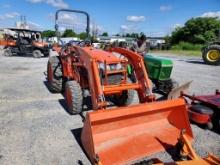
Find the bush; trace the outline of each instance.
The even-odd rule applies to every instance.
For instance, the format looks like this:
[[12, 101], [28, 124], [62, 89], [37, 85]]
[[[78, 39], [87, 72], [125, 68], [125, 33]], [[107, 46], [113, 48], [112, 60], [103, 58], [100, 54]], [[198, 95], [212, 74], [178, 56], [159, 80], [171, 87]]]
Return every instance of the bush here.
[[201, 50], [202, 46], [201, 44], [194, 44], [186, 42], [180, 42], [180, 43], [173, 46], [172, 47], [171, 49], [174, 50]]
[[205, 44], [206, 42], [210, 42], [216, 40], [218, 37], [218, 35], [220, 27], [220, 20], [216, 17], [217, 18], [207, 17], [198, 17], [196, 18], [192, 18], [185, 23], [184, 26], [180, 27], [178, 27], [172, 32], [170, 40], [172, 45], [180, 42], [181, 41], [197, 44]]

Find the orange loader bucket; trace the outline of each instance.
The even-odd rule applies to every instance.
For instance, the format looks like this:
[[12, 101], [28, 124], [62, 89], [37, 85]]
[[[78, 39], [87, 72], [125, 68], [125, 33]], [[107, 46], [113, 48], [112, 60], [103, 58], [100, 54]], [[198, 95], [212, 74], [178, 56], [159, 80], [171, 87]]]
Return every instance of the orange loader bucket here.
[[190, 139], [192, 139], [192, 133], [184, 100], [182, 99], [175, 99], [166, 101], [147, 103], [125, 107], [122, 107], [109, 110], [103, 110], [87, 113], [87, 114], [81, 136], [82, 143], [85, 150], [92, 163], [95, 164], [110, 165], [127, 164], [166, 149], [175, 145], [182, 129], [186, 129], [186, 136]]

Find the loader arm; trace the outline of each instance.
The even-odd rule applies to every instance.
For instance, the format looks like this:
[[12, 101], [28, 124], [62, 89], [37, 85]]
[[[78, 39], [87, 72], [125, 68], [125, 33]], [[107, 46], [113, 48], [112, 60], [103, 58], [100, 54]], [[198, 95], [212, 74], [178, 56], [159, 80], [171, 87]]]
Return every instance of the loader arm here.
[[146, 71], [143, 59], [140, 55], [134, 52], [127, 49], [117, 47], [115, 48], [111, 48], [110, 51], [115, 52], [121, 54], [126, 57], [128, 58], [129, 62], [134, 68], [134, 69], [136, 76], [137, 80], [141, 87], [137, 90], [138, 92], [139, 98], [141, 103], [148, 102], [152, 102], [155, 98], [155, 97], [152, 92], [152, 87]]

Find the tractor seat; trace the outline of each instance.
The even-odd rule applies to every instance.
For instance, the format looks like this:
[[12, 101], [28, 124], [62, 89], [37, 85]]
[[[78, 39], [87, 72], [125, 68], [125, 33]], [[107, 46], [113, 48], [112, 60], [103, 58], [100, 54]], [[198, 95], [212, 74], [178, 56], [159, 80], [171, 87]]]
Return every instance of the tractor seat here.
[[190, 110], [191, 110], [198, 113], [203, 114], [209, 115], [213, 115], [214, 111], [210, 108], [204, 105], [200, 104], [192, 104], [191, 108], [190, 106]]

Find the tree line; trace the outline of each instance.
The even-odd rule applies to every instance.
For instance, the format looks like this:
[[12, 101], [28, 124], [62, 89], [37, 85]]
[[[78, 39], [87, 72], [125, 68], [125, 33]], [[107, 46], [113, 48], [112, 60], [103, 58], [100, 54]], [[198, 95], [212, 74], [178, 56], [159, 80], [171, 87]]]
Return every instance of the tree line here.
[[[87, 38], [87, 34], [84, 32], [78, 34], [71, 29], [67, 29], [62, 33], [61, 37], [77, 37], [81, 39], [82, 39], [82, 40]], [[121, 34], [117, 34], [114, 36], [127, 37], [134, 38], [138, 38], [142, 35], [144, 35], [144, 33], [142, 32], [140, 33], [131, 33]], [[56, 32], [52, 30], [46, 30], [42, 32], [42, 37], [45, 38], [55, 37], [56, 36]], [[109, 36], [108, 32], [104, 32], [99, 36], [104, 36], [108, 37]]]
[[206, 42], [210, 42], [214, 41], [218, 39], [220, 34], [220, 19], [216, 17], [217, 18], [209, 17], [199, 17], [195, 18], [192, 18], [187, 21], [182, 27], [178, 27], [172, 32], [170, 36], [166, 36], [166, 39], [173, 45], [177, 44], [181, 42], [186, 42], [194, 44], [205, 44]]
[[[218, 39], [220, 31], [220, 20], [219, 18], [205, 17], [199, 17], [195, 18], [192, 18], [187, 21], [186, 22], [182, 27], [178, 27], [169, 35], [165, 36], [165, 38], [166, 42], [172, 44], [170, 45], [175, 45], [184, 42], [192, 44], [205, 44], [206, 42], [210, 42], [215, 40]], [[71, 29], [66, 29], [61, 36], [62, 37], [77, 37], [83, 40], [87, 38], [87, 34], [84, 32], [78, 34]], [[132, 33], [120, 34], [116, 34], [116, 36], [126, 37], [137, 38], [144, 34], [143, 32], [139, 33]], [[56, 32], [51, 30], [47, 30], [42, 32], [42, 37], [54, 37], [56, 36]], [[108, 32], [104, 32], [100, 35], [103, 36], [109, 36]]]
[[[82, 32], [78, 34], [71, 29], [67, 29], [62, 33], [61, 37], [77, 37], [83, 40], [87, 38], [87, 33], [83, 32]], [[45, 38], [55, 37], [56, 36], [56, 32], [52, 30], [46, 30], [42, 32], [42, 37]]]

